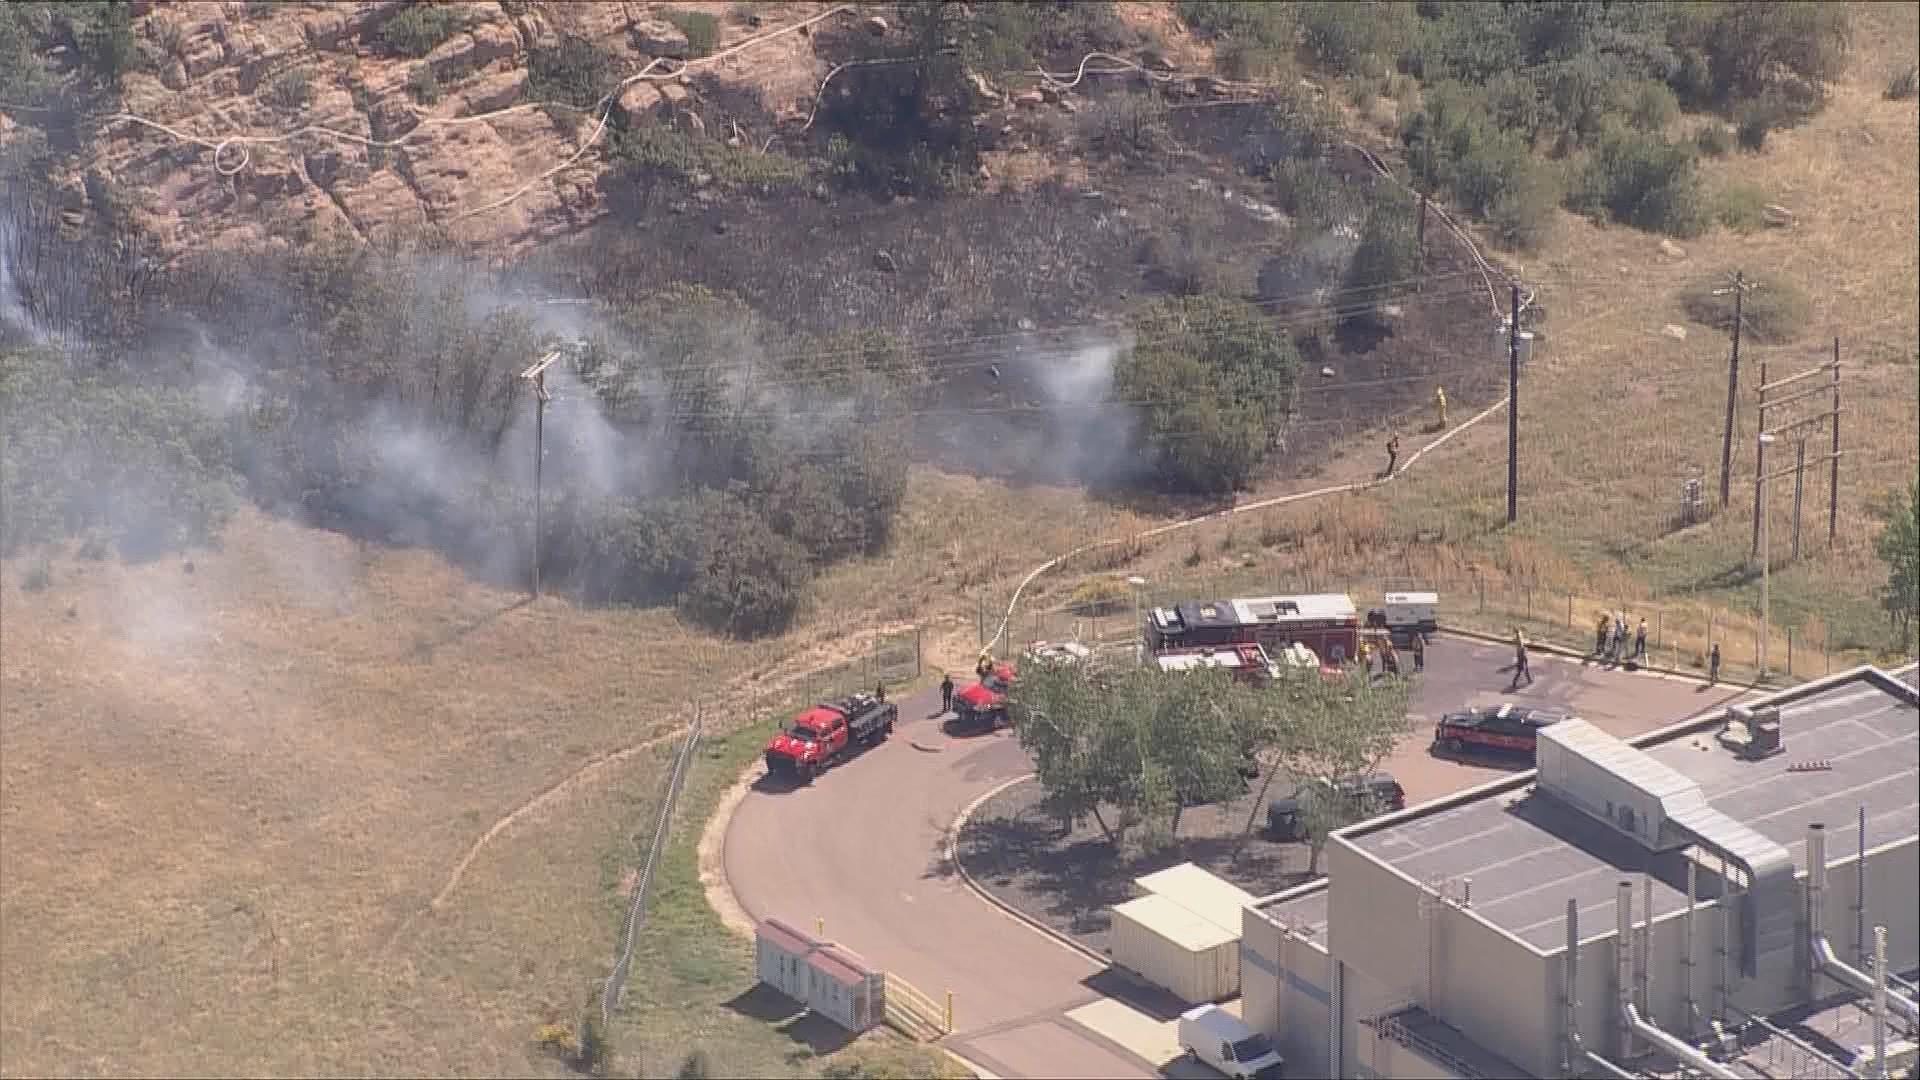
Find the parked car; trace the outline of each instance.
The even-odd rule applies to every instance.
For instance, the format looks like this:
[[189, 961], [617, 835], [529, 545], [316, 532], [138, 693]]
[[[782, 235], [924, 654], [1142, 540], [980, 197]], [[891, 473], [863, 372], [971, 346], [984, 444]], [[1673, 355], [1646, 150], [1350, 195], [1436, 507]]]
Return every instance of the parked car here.
[[1482, 706], [1445, 714], [1435, 726], [1433, 746], [1455, 756], [1475, 751], [1524, 756], [1531, 761], [1535, 751], [1539, 729], [1568, 718], [1566, 713], [1529, 706], [1504, 703], [1496, 706]]
[[[1356, 820], [1404, 809], [1406, 804], [1404, 789], [1390, 774], [1375, 773], [1365, 778], [1347, 778], [1336, 783], [1325, 778], [1315, 778], [1310, 783], [1332, 788], [1336, 797], [1345, 803]], [[1300, 815], [1301, 788], [1291, 794], [1271, 801], [1268, 810], [1268, 834], [1276, 839], [1287, 840], [1303, 838], [1307, 833]]]
[[1243, 1080], [1280, 1080], [1284, 1075], [1284, 1062], [1267, 1037], [1254, 1031], [1241, 1020], [1217, 1005], [1203, 1004], [1182, 1013], [1177, 1026], [1177, 1038], [1182, 1049], [1189, 1057], [1202, 1061], [1226, 1076]]

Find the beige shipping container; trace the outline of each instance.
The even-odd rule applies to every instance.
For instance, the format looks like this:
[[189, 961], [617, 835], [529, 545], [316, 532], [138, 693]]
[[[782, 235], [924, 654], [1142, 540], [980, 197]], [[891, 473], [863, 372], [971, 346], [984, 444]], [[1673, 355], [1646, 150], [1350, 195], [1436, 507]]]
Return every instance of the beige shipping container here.
[[1164, 988], [1191, 1005], [1217, 1001], [1239, 993], [1239, 934], [1204, 918], [1163, 895], [1153, 894], [1113, 906], [1108, 940], [1113, 964]]
[[1135, 879], [1135, 888], [1146, 895], [1161, 895], [1210, 922], [1237, 932], [1243, 925], [1243, 910], [1257, 900], [1250, 893], [1188, 861]]

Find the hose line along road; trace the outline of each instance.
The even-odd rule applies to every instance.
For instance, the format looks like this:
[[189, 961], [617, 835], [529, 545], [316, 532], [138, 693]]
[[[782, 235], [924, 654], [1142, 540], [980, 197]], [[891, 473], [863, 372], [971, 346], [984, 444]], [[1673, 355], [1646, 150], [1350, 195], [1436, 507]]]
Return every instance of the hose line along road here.
[[952, 991], [956, 1032], [945, 1041], [952, 1050], [1003, 1076], [1155, 1077], [1148, 1064], [1062, 1015], [1101, 996], [1083, 984], [1100, 966], [989, 907], [944, 866], [946, 831], [970, 801], [999, 782], [1032, 771], [1019, 742], [1007, 734], [949, 741], [931, 715], [940, 707], [937, 693], [928, 691], [901, 701], [901, 724], [889, 742], [828, 771], [807, 787], [758, 789], [742, 802], [728, 828], [723, 859], [728, 880], [745, 912], [756, 919], [775, 917], [809, 933], [824, 919], [824, 937], [843, 942], [872, 964], [904, 979], [939, 1004]]

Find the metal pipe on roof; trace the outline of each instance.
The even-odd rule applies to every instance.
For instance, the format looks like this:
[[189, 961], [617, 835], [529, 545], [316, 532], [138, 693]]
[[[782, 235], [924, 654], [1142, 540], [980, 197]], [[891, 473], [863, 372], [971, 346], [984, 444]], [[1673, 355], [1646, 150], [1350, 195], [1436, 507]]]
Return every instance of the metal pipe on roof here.
[[1691, 1041], [1699, 1027], [1699, 1011], [1693, 993], [1693, 975], [1695, 942], [1694, 929], [1697, 889], [1697, 862], [1689, 855], [1686, 868], [1686, 883], [1687, 901], [1683, 923], [1684, 942], [1681, 969], [1682, 993], [1684, 1008], [1683, 1019], [1685, 1026], [1685, 1036]]
[[1636, 1055], [1633, 1039], [1633, 1008], [1631, 1000], [1630, 964], [1632, 935], [1631, 924], [1631, 882], [1622, 879], [1618, 884], [1616, 907], [1615, 972], [1615, 992], [1617, 1000], [1617, 1035], [1615, 1050], [1623, 1059], [1630, 1060]]
[[1604, 1057], [1591, 1051], [1586, 1051], [1585, 1056], [1586, 1060], [1616, 1080], [1641, 1080], [1639, 1075], [1621, 1067]]
[[1638, 1010], [1643, 1017], [1651, 1017], [1653, 1013], [1650, 1000], [1650, 948], [1651, 926], [1653, 918], [1652, 877], [1643, 873], [1642, 916], [1636, 936], [1635, 962], [1636, 998]]
[[1573, 1077], [1575, 1063], [1583, 1052], [1582, 1041], [1578, 1031], [1577, 1010], [1577, 984], [1579, 936], [1578, 931], [1578, 902], [1569, 897], [1566, 907], [1566, 949], [1563, 968], [1563, 1039], [1562, 1076]]
[[1824, 918], [1827, 867], [1824, 823], [1811, 823], [1808, 830], [1808, 938], [1811, 972], [1824, 974], [1864, 995], [1884, 994], [1888, 1005], [1902, 1016], [1909, 1026], [1920, 1026], [1920, 1008], [1913, 999], [1886, 989], [1882, 980], [1862, 972], [1841, 960], [1826, 936]]
[[1872, 1018], [1873, 1031], [1874, 1073], [1884, 1080], [1889, 1076], [1886, 1060], [1887, 983], [1886, 927], [1877, 925], [1874, 929], [1874, 955], [1875, 989]]
[[1631, 930], [1632, 882], [1622, 879], [1618, 885], [1616, 954], [1617, 1000], [1622, 1047], [1628, 1051], [1624, 1056], [1630, 1059], [1633, 1037], [1637, 1036], [1684, 1064], [1717, 1080], [1742, 1080], [1740, 1074], [1712, 1059], [1685, 1041], [1674, 1036], [1642, 1018], [1631, 999], [1628, 978], [1631, 949]]

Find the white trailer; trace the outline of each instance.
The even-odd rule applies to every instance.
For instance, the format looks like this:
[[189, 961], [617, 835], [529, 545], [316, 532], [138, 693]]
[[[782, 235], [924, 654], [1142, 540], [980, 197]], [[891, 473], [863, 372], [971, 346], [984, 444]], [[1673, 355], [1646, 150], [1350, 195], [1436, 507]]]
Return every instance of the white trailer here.
[[1151, 894], [1114, 906], [1108, 937], [1113, 964], [1167, 990], [1190, 1005], [1224, 1000], [1239, 993], [1239, 933], [1207, 920], [1165, 895]]

